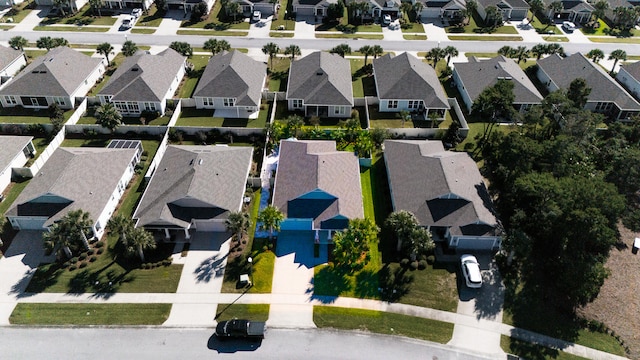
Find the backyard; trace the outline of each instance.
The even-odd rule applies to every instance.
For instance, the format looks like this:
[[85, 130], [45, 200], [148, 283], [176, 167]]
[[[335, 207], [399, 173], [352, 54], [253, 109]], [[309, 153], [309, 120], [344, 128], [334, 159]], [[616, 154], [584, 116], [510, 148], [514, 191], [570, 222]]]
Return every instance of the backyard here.
[[215, 116], [215, 110], [209, 109], [201, 109], [186, 107], [182, 108], [181, 114], [175, 126], [217, 127], [234, 127], [257, 128], [264, 128], [268, 120], [273, 102], [269, 102], [263, 101], [260, 106], [260, 110], [257, 119], [237, 118], [224, 118]]
[[[33, 109], [17, 106], [12, 108], [0, 108], [0, 123], [14, 123], [37, 124], [50, 124], [50, 117], [48, 109]], [[69, 119], [76, 109], [68, 109], [70, 110], [65, 110], [63, 116], [65, 121]]]

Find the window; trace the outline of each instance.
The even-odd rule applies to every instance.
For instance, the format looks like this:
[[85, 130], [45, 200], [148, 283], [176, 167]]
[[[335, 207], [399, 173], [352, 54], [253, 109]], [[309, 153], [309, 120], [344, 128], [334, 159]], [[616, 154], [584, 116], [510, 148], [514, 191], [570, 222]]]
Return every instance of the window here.
[[127, 112], [127, 108], [125, 103], [119, 102], [115, 102], [115, 107], [121, 112]]
[[136, 113], [140, 112], [138, 103], [136, 102], [127, 102], [127, 108], [128, 112]]
[[63, 97], [54, 97], [54, 100], [56, 104], [62, 106], [66, 105], [66, 101], [65, 100]]
[[214, 102], [213, 98], [205, 98], [207, 97], [203, 98], [203, 105], [206, 106], [214, 106]]
[[223, 101], [223, 106], [226, 107], [231, 107], [235, 106], [235, 99], [233, 98], [224, 98]]
[[422, 108], [422, 101], [420, 100], [412, 100], [408, 101], [408, 109], [419, 109], [421, 106]]
[[145, 101], [144, 106], [145, 111], [156, 111], [156, 104], [151, 102], [146, 102]]
[[398, 101], [396, 100], [388, 100], [388, 108], [391, 109], [397, 109], [398, 107]]
[[302, 108], [303, 106], [303, 100], [301, 99], [296, 99], [292, 100], [292, 107], [295, 108]]
[[346, 107], [342, 106], [337, 106], [335, 107], [334, 108], [334, 114], [337, 115], [346, 115]]
[[5, 96], [5, 102], [10, 105], [16, 105], [17, 103], [17, 101], [15, 97], [13, 96]]
[[613, 104], [609, 102], [599, 102], [596, 104], [595, 111], [599, 112], [603, 112], [608, 111], [612, 109]]
[[110, 103], [112, 98], [112, 95], [105, 95], [107, 96], [102, 96], [104, 102], [106, 103]]

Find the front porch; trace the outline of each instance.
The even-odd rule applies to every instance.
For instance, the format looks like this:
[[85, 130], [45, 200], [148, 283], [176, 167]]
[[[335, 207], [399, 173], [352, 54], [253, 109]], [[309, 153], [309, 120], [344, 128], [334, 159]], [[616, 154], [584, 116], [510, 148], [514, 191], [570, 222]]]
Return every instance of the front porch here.
[[156, 242], [163, 243], [190, 243], [192, 240], [196, 230], [181, 228], [163, 228], [161, 229], [148, 229], [152, 234]]

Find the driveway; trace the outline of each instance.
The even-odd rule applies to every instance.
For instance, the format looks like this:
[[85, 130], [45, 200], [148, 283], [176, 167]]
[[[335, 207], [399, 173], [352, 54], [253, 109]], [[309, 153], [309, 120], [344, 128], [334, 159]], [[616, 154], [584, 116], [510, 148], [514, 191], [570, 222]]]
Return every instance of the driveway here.
[[261, 21], [253, 22], [250, 25], [248, 37], [253, 38], [269, 38], [270, 31], [272, 19], [272, 15], [267, 17], [259, 20]]
[[175, 35], [180, 28], [181, 22], [189, 18], [189, 13], [182, 10], [168, 10], [158, 28], [154, 34], [157, 35]]
[[315, 39], [315, 28], [316, 22], [315, 17], [311, 16], [306, 17], [304, 16], [298, 16], [296, 20], [295, 27], [294, 38], [299, 39]]

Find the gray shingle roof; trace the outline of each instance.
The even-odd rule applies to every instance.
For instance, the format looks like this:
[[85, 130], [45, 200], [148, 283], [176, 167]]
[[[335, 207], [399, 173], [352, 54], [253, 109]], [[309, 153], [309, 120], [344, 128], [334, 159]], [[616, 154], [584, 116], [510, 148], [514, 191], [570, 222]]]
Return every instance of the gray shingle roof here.
[[373, 66], [377, 90], [379, 99], [404, 99], [408, 100], [417, 99], [423, 100], [426, 108], [451, 108], [448, 104], [446, 95], [433, 68], [419, 59], [405, 52], [400, 55], [394, 57], [388, 54], [373, 61]]
[[240, 210], [252, 159], [253, 148], [248, 147], [204, 146], [185, 146], [169, 145], [148, 186], [133, 217], [138, 220], [137, 226], [164, 225], [171, 225], [187, 228], [192, 219], [226, 219], [229, 213]]
[[[90, 213], [91, 217], [95, 221], [109, 201], [127, 167], [133, 162], [137, 150], [133, 149], [81, 148], [65, 148], [61, 147], [56, 150], [37, 174], [25, 188], [8, 211], [6, 215], [19, 216], [49, 216], [44, 226], [49, 226], [55, 221], [66, 215], [68, 211], [80, 209]], [[69, 203], [57, 204], [46, 202], [33, 202], [44, 195], [52, 195], [62, 199], [67, 199]]]
[[[596, 10], [588, 2], [580, 0], [566, 0], [564, 1], [559, 1], [562, 3], [564, 11], [573, 11], [577, 12], [583, 10], [592, 11]], [[547, 10], [550, 4], [558, 0], [543, 0], [544, 5]]]
[[495, 85], [499, 78], [510, 78], [514, 84], [515, 103], [540, 103], [543, 97], [529, 78], [514, 60], [502, 56], [498, 56], [494, 58], [486, 60], [479, 60], [474, 57], [470, 58], [469, 63], [455, 63], [454, 68], [473, 102], [485, 88]]
[[337, 0], [293, 0], [293, 6], [308, 6], [323, 7], [327, 7], [331, 4], [336, 3], [339, 1]]
[[482, 7], [486, 9], [489, 6], [493, 6], [498, 7], [498, 4], [503, 3], [507, 3], [510, 7], [515, 8], [529, 8], [529, 6], [526, 1], [522, 0], [478, 0], [478, 4], [482, 5]]
[[[8, 167], [19, 152], [20, 154], [24, 148], [32, 141], [33, 137], [27, 136], [6, 136], [2, 135], [0, 138], [0, 173]], [[4, 189], [0, 189], [0, 193], [1, 191]]]
[[568, 89], [571, 82], [577, 78], [581, 78], [585, 79], [587, 86], [591, 88], [591, 92], [588, 97], [588, 101], [595, 102], [614, 102], [621, 110], [640, 110], [640, 104], [628, 93], [598, 65], [592, 62], [580, 53], [576, 53], [568, 57], [563, 58], [558, 55], [553, 55], [540, 60], [537, 64], [540, 69], [544, 71], [557, 86], [562, 89]]
[[99, 95], [109, 95], [113, 96], [112, 101], [161, 101], [169, 90], [171, 85], [181, 68], [183, 68], [186, 58], [182, 56], [172, 49], [167, 49], [156, 55], [149, 54], [142, 52], [130, 57], [127, 57], [111, 77], [106, 85], [100, 90]]
[[640, 81], [640, 62], [635, 62], [633, 63], [625, 64], [621, 65], [621, 69], [622, 68], [633, 77], [636, 81]]
[[343, 58], [336, 54], [318, 51], [295, 61], [291, 65], [289, 75], [287, 91], [287, 99], [303, 99], [305, 105], [346, 105], [353, 106], [353, 99], [350, 64], [349, 60]]
[[221, 54], [211, 57], [202, 75], [194, 92], [193, 97], [215, 97], [236, 98], [236, 106], [256, 106], [260, 105], [261, 95], [266, 75], [266, 65], [262, 62], [257, 61], [242, 53], [235, 50], [229, 53], [225, 52]]
[[[323, 221], [331, 219], [341, 215], [349, 219], [360, 218], [364, 217], [358, 158], [352, 152], [336, 151], [336, 145], [334, 141], [310, 141], [282, 140], [280, 145], [278, 166], [273, 195], [273, 204], [289, 218], [294, 213], [301, 217], [313, 216], [315, 228], [321, 228]], [[334, 196], [334, 200], [330, 201], [322, 200], [309, 200], [295, 208], [290, 207], [291, 203], [303, 195], [318, 190]], [[301, 213], [311, 214], [306, 216], [300, 216]]]
[[102, 66], [102, 59], [90, 57], [72, 49], [67, 47], [58, 47], [51, 50], [46, 54], [36, 59], [18, 74], [4, 89], [0, 90], [0, 95], [51, 96], [69, 96], [80, 86], [84, 83], [85, 79], [99, 67]]
[[8, 66], [12, 64], [17, 58], [25, 56], [24, 55], [23, 51], [17, 50], [10, 47], [0, 46], [0, 70], [4, 70]]
[[441, 226], [459, 228], [480, 222], [493, 227], [497, 226], [498, 221], [494, 214], [488, 193], [477, 166], [467, 153], [459, 152], [445, 151], [440, 141], [410, 140], [385, 140], [384, 145], [384, 153], [394, 210], [406, 210], [414, 214], [422, 226]]

